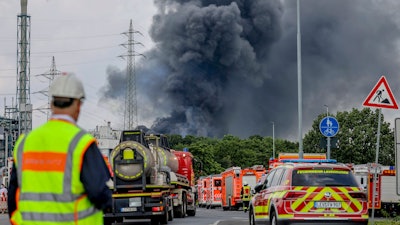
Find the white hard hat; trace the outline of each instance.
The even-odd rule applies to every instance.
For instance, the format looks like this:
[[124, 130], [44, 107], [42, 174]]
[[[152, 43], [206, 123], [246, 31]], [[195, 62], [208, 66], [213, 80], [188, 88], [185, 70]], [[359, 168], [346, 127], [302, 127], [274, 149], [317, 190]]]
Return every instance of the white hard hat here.
[[66, 75], [62, 75], [56, 78], [52, 83], [49, 90], [51, 96], [56, 97], [64, 97], [78, 99], [84, 98], [85, 96], [83, 85], [81, 81], [74, 75], [70, 74]]
[[244, 183], [244, 186], [248, 185], [247, 181], [244, 181], [243, 185]]

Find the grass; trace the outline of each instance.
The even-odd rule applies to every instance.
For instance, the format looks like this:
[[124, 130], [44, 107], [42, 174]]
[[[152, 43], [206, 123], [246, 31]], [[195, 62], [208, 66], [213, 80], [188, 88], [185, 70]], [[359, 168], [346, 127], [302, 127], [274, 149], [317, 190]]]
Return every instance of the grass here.
[[[400, 221], [392, 219], [388, 219], [390, 220], [380, 221], [375, 221], [375, 223], [373, 224], [378, 225], [400, 225]], [[371, 223], [368, 224], [372, 225]]]
[[[388, 219], [382, 220], [378, 220], [380, 221], [375, 220], [374, 223], [374, 225], [400, 225], [400, 218], [398, 215], [397, 217], [391, 218], [385, 217]], [[369, 225], [373, 225], [370, 221]]]

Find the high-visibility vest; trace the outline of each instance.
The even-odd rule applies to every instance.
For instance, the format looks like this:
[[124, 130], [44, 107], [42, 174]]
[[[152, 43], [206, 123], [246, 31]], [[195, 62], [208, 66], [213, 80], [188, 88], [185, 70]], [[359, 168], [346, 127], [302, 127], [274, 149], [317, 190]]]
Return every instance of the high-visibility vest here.
[[243, 191], [242, 200], [245, 201], [250, 201], [251, 195], [251, 187], [249, 186], [243, 186]]
[[92, 136], [73, 124], [62, 120], [50, 120], [50, 121], [26, 135], [22, 135], [17, 141], [14, 151], [14, 161], [16, 168], [18, 181], [17, 200], [17, 208], [13, 213], [10, 220], [13, 225], [32, 225], [36, 224], [57, 225], [103, 225], [103, 212], [95, 208], [85, 193], [85, 189], [83, 184], [80, 180], [80, 173], [84, 154], [87, 149], [95, 140]]

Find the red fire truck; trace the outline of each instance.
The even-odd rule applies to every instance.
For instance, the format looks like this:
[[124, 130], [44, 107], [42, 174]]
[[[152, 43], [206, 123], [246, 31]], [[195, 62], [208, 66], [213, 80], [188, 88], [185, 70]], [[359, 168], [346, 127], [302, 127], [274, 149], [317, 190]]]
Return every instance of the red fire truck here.
[[261, 165], [256, 165], [251, 167], [245, 168], [243, 169], [239, 167], [232, 167], [227, 169], [221, 173], [222, 179], [222, 206], [224, 210], [230, 210], [234, 209], [237, 210], [243, 206], [241, 196], [240, 197], [242, 187], [244, 183], [247, 183], [251, 188], [253, 190], [259, 180], [266, 171], [265, 167]]
[[392, 216], [396, 216], [400, 214], [399, 198], [396, 193], [397, 192], [396, 185], [396, 171], [394, 166], [383, 166], [378, 164], [372, 163], [367, 164], [355, 165], [353, 167], [354, 173], [360, 184], [364, 189], [367, 194], [368, 198], [368, 206], [370, 210], [372, 209], [373, 183], [373, 176], [376, 169], [376, 182], [375, 186], [376, 190], [375, 205], [375, 214], [378, 216], [386, 216], [385, 214]]
[[208, 183], [207, 180], [208, 178], [204, 176], [202, 176], [198, 178], [197, 183], [198, 202], [198, 204], [199, 207], [204, 207], [206, 206], [206, 202], [207, 198], [206, 197], [206, 193], [205, 189], [206, 189]]
[[216, 174], [208, 176], [208, 180], [209, 184], [205, 189], [206, 189], [206, 207], [209, 208], [221, 207], [222, 202], [221, 198], [222, 188], [222, 176], [219, 174]]

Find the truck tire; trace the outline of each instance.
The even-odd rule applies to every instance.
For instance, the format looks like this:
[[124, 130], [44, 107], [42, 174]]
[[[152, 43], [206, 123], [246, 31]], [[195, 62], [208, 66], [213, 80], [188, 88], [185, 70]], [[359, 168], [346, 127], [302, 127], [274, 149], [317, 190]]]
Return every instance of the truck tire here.
[[173, 221], [174, 217], [174, 210], [172, 209], [168, 211], [168, 221]]
[[168, 224], [169, 218], [169, 206], [168, 208], [169, 202], [168, 204], [169, 199], [168, 198], [164, 198], [164, 214], [159, 217], [160, 224]]
[[193, 210], [188, 210], [187, 213], [188, 216], [195, 216], [196, 214], [196, 210], [197, 206], [196, 208], [195, 206]]
[[174, 213], [175, 214], [177, 218], [184, 218], [186, 215], [186, 206], [187, 208], [186, 196], [184, 193], [182, 196], [182, 204], [177, 206]]

